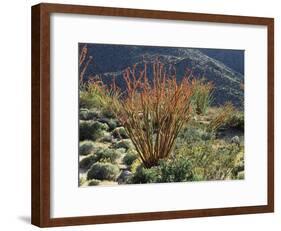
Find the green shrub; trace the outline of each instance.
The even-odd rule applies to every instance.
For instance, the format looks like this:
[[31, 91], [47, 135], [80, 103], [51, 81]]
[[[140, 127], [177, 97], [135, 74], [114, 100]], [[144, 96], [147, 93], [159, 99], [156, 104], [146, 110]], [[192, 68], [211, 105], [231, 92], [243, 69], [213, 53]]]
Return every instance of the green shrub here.
[[79, 119], [82, 120], [91, 120], [100, 116], [100, 112], [96, 109], [95, 108], [89, 109], [85, 108], [81, 108], [79, 114]]
[[94, 186], [99, 185], [101, 181], [96, 179], [91, 179], [93, 180], [88, 181], [88, 186]]
[[91, 156], [88, 156], [84, 158], [81, 160], [80, 160], [79, 164], [79, 168], [82, 169], [86, 170], [90, 168], [92, 164], [96, 162], [95, 157], [94, 155], [89, 155]]
[[129, 138], [126, 131], [125, 131], [124, 127], [117, 127], [119, 128], [115, 128], [112, 133], [112, 134], [115, 138], [124, 139]]
[[244, 175], [244, 171], [242, 171], [238, 173], [237, 178], [238, 179], [243, 180], [241, 179], [245, 179]]
[[239, 111], [235, 111], [237, 112], [233, 113], [226, 125], [230, 127], [236, 128], [242, 130], [244, 130], [244, 113]]
[[113, 145], [113, 147], [117, 149], [120, 148], [125, 148], [127, 150], [131, 148], [133, 148], [133, 144], [131, 140], [129, 139], [124, 139], [122, 140], [121, 140]]
[[158, 166], [156, 166], [149, 168], [144, 168], [143, 165], [138, 166], [136, 170], [130, 180], [131, 183], [153, 183], [176, 182], [180, 182], [189, 181], [193, 180], [193, 175], [192, 170], [191, 163], [188, 159], [183, 157], [184, 156], [176, 156], [178, 157], [172, 159], [160, 160]]
[[121, 154], [120, 152], [114, 149], [106, 148], [104, 148], [99, 150], [95, 153], [94, 157], [95, 155], [95, 160], [96, 162], [99, 161], [107, 162], [116, 163], [116, 161], [119, 157], [120, 159]]
[[195, 179], [200, 180], [198, 179], [205, 180], [221, 180], [230, 178], [234, 178], [232, 172], [235, 167], [236, 163], [236, 158], [240, 151], [240, 147], [236, 145], [230, 144], [226, 144], [221, 147], [215, 147], [213, 143], [209, 141], [205, 142], [201, 142], [194, 145], [187, 145], [177, 150], [177, 155], [185, 156], [190, 162], [192, 167], [193, 174]]
[[113, 141], [113, 137], [109, 134], [104, 134], [104, 136], [98, 141], [105, 143], [112, 143]]
[[102, 115], [107, 118], [116, 118], [116, 114], [115, 113], [111, 107], [110, 104], [109, 106], [103, 107], [102, 110]]
[[183, 131], [180, 131], [178, 139], [182, 140], [183, 141], [191, 144], [199, 141], [203, 141], [212, 140], [210, 139], [214, 138], [214, 134], [211, 132], [209, 132], [200, 128], [189, 126], [186, 127], [181, 130]]
[[215, 116], [210, 122], [207, 127], [207, 131], [213, 132], [213, 133], [215, 132], [222, 127], [223, 127], [228, 124], [231, 118], [235, 112], [236, 110], [234, 106], [230, 102], [226, 102], [224, 106], [220, 107]]
[[210, 83], [205, 83], [204, 78], [203, 80], [199, 80], [193, 79], [192, 82], [192, 96], [191, 100], [193, 107], [194, 109], [195, 107], [195, 111], [198, 115], [205, 114], [206, 114], [207, 110], [211, 103], [213, 99], [212, 100], [213, 85], [209, 82]]
[[110, 132], [111, 131], [113, 130], [117, 127], [117, 123], [116, 120], [112, 119], [110, 119], [110, 121], [109, 119], [107, 123], [109, 127]]
[[80, 186], [84, 185], [86, 181], [87, 181], [85, 177], [80, 177], [79, 180], [79, 186]]
[[160, 175], [159, 169], [156, 167], [146, 168], [142, 166], [144, 165], [140, 165], [136, 170], [135, 172], [128, 181], [130, 183], [136, 184], [149, 183], [154, 183], [158, 182], [159, 177], [160, 179], [159, 173]]
[[131, 166], [134, 161], [138, 158], [138, 153], [134, 150], [130, 149], [126, 154], [123, 159], [123, 161], [126, 165]]
[[86, 170], [90, 168], [94, 163], [99, 162], [105, 162], [116, 163], [116, 161], [119, 157], [120, 159], [121, 153], [118, 151], [113, 149], [105, 148], [100, 148], [92, 155], [90, 155], [82, 159], [79, 163], [79, 168]]
[[79, 154], [82, 155], [87, 155], [91, 153], [94, 149], [94, 145], [95, 145], [93, 141], [86, 140], [81, 142], [80, 141], [79, 148]]
[[162, 182], [177, 182], [192, 181], [193, 179], [193, 175], [191, 162], [187, 157], [178, 155], [173, 158], [166, 160], [161, 160], [159, 165], [161, 178], [157, 181]]
[[79, 119], [83, 120], [87, 120], [89, 111], [87, 108], [81, 108], [79, 114]]
[[236, 163], [232, 170], [232, 174], [234, 177], [238, 177], [240, 171], [241, 172], [243, 171], [244, 173], [244, 161], [238, 161], [240, 162]]
[[100, 100], [97, 96], [96, 94], [88, 92], [87, 90], [83, 90], [82, 92], [80, 89], [79, 102], [79, 106], [84, 108], [88, 108], [101, 107], [102, 105], [101, 101]]
[[93, 179], [102, 180], [106, 180], [115, 181], [117, 178], [119, 173], [119, 169], [117, 166], [110, 163], [102, 163], [98, 162], [94, 164], [93, 164], [87, 174], [87, 178], [88, 180]]
[[94, 140], [94, 141], [103, 136], [104, 132], [104, 131], [108, 130], [108, 125], [97, 121], [91, 122], [93, 121], [81, 121], [80, 119], [79, 132], [80, 132], [79, 135], [80, 140]]
[[131, 172], [134, 173], [135, 173], [140, 165], [142, 165], [142, 162], [138, 159], [137, 159], [134, 161], [133, 162], [130, 167]]

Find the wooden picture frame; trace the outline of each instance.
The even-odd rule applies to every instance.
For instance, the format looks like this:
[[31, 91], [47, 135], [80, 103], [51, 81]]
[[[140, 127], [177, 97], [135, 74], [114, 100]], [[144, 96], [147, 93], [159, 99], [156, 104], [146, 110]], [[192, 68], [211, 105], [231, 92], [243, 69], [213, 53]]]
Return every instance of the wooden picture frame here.
[[[32, 220], [32, 224], [42, 227], [92, 224], [135, 221], [140, 221], [183, 218], [227, 215], [261, 213], [274, 212], [274, 20], [270, 18], [207, 14], [147, 10], [115, 8], [88, 6], [49, 4], [43, 3], [32, 7]], [[151, 19], [176, 20], [188, 21], [253, 25], [262, 25], [267, 27], [267, 82], [268, 86], [267, 99], [268, 108], [267, 115], [267, 145], [267, 204], [263, 205], [221, 208], [212, 208], [189, 210], [167, 211], [136, 213], [105, 215], [98, 215], [73, 217], [51, 218], [50, 213], [50, 193], [51, 189], [50, 176], [51, 163], [50, 162], [50, 109], [50, 93], [51, 89], [50, 78], [50, 41], [50, 15], [53, 13], [95, 15], [110, 16], [129, 17]]]

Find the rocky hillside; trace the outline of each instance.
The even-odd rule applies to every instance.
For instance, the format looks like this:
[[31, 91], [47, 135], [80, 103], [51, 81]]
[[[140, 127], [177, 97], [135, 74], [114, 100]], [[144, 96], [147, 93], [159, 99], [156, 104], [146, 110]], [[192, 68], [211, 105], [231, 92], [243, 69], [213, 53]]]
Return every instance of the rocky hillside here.
[[[140, 68], [147, 62], [148, 68], [148, 76], [152, 69], [152, 64], [157, 58], [168, 67], [171, 63], [176, 69], [177, 73], [177, 79], [180, 81], [188, 68], [193, 70], [193, 76], [200, 78], [205, 77], [207, 81], [212, 81], [215, 87], [213, 105], [218, 106], [230, 101], [237, 107], [242, 108], [243, 104], [244, 92], [241, 88], [241, 84], [244, 80], [244, 53], [243, 51], [208, 49], [179, 48], [163, 47], [137, 46], [114, 45], [96, 44], [88, 44], [88, 50], [89, 54], [93, 59], [84, 76], [91, 76], [100, 75], [105, 83], [111, 84], [113, 76], [116, 76], [116, 84], [122, 89], [124, 89], [124, 81], [122, 76], [122, 72], [125, 68], [130, 67], [137, 63]], [[80, 48], [85, 44], [80, 44]]]

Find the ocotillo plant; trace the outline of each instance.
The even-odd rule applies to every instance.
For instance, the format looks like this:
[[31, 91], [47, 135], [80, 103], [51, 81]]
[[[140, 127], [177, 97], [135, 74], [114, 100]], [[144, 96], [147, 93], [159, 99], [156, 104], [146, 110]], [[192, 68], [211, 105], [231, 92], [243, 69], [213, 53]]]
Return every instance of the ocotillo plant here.
[[88, 51], [87, 44], [85, 44], [82, 49], [79, 56], [79, 75], [80, 83], [82, 83], [83, 82], [85, 73], [89, 65], [93, 58], [92, 56], [89, 56], [87, 62], [86, 59]]
[[123, 99], [115, 100], [113, 104], [117, 110], [118, 117], [122, 123], [126, 131], [133, 143], [145, 167], [148, 168], [157, 165], [159, 160], [167, 157], [171, 154], [177, 136], [184, 123], [189, 120], [191, 113], [191, 103], [190, 99], [192, 92], [191, 85], [187, 77], [184, 77], [181, 82], [177, 82], [175, 70], [173, 74], [165, 69], [164, 65], [157, 61], [153, 65], [152, 80], [149, 80], [146, 63], [139, 71], [136, 65], [132, 68], [128, 68], [124, 71], [123, 75], [126, 85], [126, 90]]

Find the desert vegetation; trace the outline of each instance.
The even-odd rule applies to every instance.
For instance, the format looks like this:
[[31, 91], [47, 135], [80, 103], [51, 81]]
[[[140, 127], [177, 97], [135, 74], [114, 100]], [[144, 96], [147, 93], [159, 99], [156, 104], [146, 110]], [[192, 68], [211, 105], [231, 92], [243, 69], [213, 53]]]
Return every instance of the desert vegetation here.
[[79, 96], [79, 177], [79, 186], [156, 183], [216, 180], [227, 180], [244, 179], [244, 114], [243, 109], [236, 107], [230, 102], [220, 105], [213, 105], [213, 92], [216, 86], [202, 76], [195, 76], [190, 72], [178, 78], [175, 67], [166, 65], [157, 59], [151, 64], [144, 63], [125, 68], [122, 75], [125, 84], [123, 89], [116, 85], [114, 76], [110, 84], [104, 83], [100, 75], [84, 80], [85, 69], [94, 58], [87, 56], [87, 46], [83, 46], [79, 60], [80, 70], [79, 77], [80, 81]]

